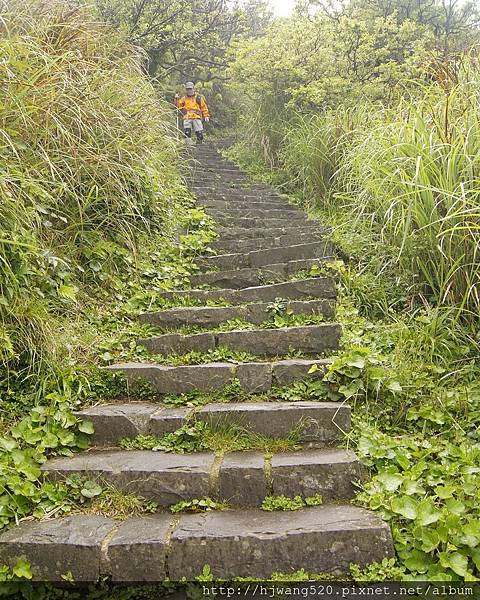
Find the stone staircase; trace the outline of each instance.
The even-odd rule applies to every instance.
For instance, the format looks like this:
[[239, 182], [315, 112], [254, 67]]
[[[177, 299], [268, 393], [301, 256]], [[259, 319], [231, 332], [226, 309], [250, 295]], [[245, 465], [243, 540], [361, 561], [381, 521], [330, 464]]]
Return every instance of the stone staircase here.
[[[194, 579], [208, 563], [216, 578], [251, 577], [266, 579], [274, 572], [348, 573], [349, 563], [366, 564], [394, 554], [389, 527], [375, 515], [350, 503], [364, 474], [355, 453], [342, 449], [342, 442], [350, 427], [350, 406], [330, 402], [213, 402], [204, 406], [173, 408], [157, 403], [137, 402], [100, 405], [82, 410], [80, 415], [94, 422], [93, 448], [84, 453], [49, 460], [43, 468], [47, 477], [59, 481], [73, 474], [86, 475], [158, 503], [158, 513], [119, 521], [89, 514], [22, 524], [0, 535], [0, 563], [14, 565], [20, 557], [30, 561], [35, 580], [61, 582], [68, 572], [80, 584], [106, 577], [117, 583]], [[334, 323], [335, 289], [333, 280], [323, 277], [288, 280], [295, 274], [332, 258], [333, 250], [324, 230], [267, 186], [250, 183], [246, 175], [219, 155], [214, 145], [197, 149], [189, 183], [200, 203], [218, 224], [219, 239], [212, 244], [217, 254], [201, 259], [202, 273], [191, 277], [192, 289], [162, 293], [166, 299], [191, 299], [192, 304], [142, 315], [140, 320], [168, 330], [193, 325], [206, 329], [197, 334], [167, 333], [140, 341], [153, 354], [208, 352], [222, 347], [255, 355], [255, 362], [164, 365], [153, 362], [112, 365], [111, 370], [124, 372], [130, 380], [147, 379], [161, 395], [199, 391], [213, 394], [234, 382], [243, 393], [267, 393], [273, 387], [321, 377], [328, 360], [327, 355], [338, 348], [342, 329]], [[285, 439], [297, 427], [300, 450], [266, 453], [256, 451], [177, 454], [171, 452], [121, 449], [120, 440], [141, 435], [163, 436], [196, 421], [207, 423], [236, 423], [259, 435]], [[260, 325], [269, 318], [270, 304], [280, 299], [294, 314], [323, 315], [324, 323], [264, 330]], [[323, 496], [324, 504], [286, 512], [266, 512], [259, 508], [266, 495], [307, 496]], [[172, 515], [167, 508], [174, 503], [207, 497], [228, 502], [232, 508], [196, 514]], [[255, 328], [235, 331], [215, 331], [219, 325], [233, 319], [244, 319]], [[287, 358], [291, 350], [302, 351], [302, 358]]]

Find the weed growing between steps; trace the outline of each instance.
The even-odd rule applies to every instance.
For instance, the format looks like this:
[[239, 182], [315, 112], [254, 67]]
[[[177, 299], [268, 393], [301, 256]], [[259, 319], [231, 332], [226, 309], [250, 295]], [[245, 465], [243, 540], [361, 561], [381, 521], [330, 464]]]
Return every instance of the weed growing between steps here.
[[182, 513], [192, 513], [226, 510], [231, 506], [225, 501], [222, 502], [213, 500], [210, 497], [199, 499], [194, 499], [186, 501], [181, 501], [169, 507], [171, 512], [175, 514]]
[[151, 435], [141, 435], [134, 438], [123, 438], [119, 445], [126, 450], [148, 450], [179, 453], [186, 453], [206, 451], [212, 451], [219, 454], [229, 452], [249, 450], [256, 450], [268, 453], [279, 452], [285, 452], [300, 449], [299, 436], [304, 426], [301, 422], [284, 438], [272, 438], [252, 431], [235, 423], [230, 423], [226, 420], [212, 423], [200, 421], [195, 421], [186, 424], [174, 432], [159, 437]]
[[315, 495], [304, 498], [300, 496], [296, 496], [293, 498], [287, 497], [283, 495], [277, 496], [267, 496], [262, 503], [261, 508], [262, 510], [270, 512], [275, 511], [292, 511], [299, 510], [308, 506], [319, 506], [323, 504], [323, 497], [319, 494], [315, 494]]
[[321, 314], [302, 314], [296, 313], [292, 310], [287, 308], [287, 301], [283, 300], [279, 298], [276, 304], [276, 307], [271, 309], [271, 316], [260, 324], [250, 323], [244, 319], [238, 318], [227, 320], [214, 327], [190, 326], [184, 326], [176, 328], [158, 328], [144, 329], [149, 332], [141, 337], [147, 337], [162, 334], [173, 333], [183, 335], [192, 335], [197, 333], [210, 332], [223, 332], [265, 329], [275, 329], [289, 327], [296, 327], [320, 324], [325, 323], [325, 317]]
[[[336, 319], [343, 327], [343, 348], [327, 371], [323, 382], [314, 384], [320, 396], [350, 403], [354, 427], [350, 440], [365, 465], [371, 469], [372, 478], [356, 498], [361, 504], [382, 514], [391, 524], [398, 562], [354, 571], [354, 576], [360, 580], [386, 578], [411, 578], [447, 580], [470, 580], [480, 576], [480, 508], [477, 500], [480, 494], [480, 432], [479, 428], [480, 400], [479, 337], [477, 324], [462, 319], [456, 310], [427, 299], [425, 291], [416, 278], [397, 268], [394, 259], [395, 249], [386, 244], [378, 229], [360, 219], [352, 220], [350, 210], [336, 205], [333, 211], [327, 204], [323, 210], [316, 208], [315, 213], [323, 225], [332, 226], [333, 238], [345, 255], [353, 257], [348, 264], [335, 261], [324, 266], [337, 279], [339, 296]], [[289, 389], [287, 396], [296, 393]]]

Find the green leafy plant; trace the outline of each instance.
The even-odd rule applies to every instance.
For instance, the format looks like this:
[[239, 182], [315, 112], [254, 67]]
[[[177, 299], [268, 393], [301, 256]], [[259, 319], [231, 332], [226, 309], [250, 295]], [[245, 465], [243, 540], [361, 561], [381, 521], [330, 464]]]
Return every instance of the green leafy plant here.
[[214, 510], [224, 510], [230, 507], [227, 502], [219, 502], [207, 497], [202, 499], [194, 499], [187, 501], [181, 501], [169, 507], [172, 513], [189, 512], [206, 512]]
[[294, 498], [290, 498], [283, 495], [277, 496], [267, 496], [262, 503], [261, 508], [262, 510], [271, 512], [279, 510], [284, 511], [294, 511], [299, 510], [307, 506], [318, 506], [322, 504], [323, 500], [321, 494], [316, 494], [316, 495], [304, 498], [303, 500], [301, 496], [295, 496]]

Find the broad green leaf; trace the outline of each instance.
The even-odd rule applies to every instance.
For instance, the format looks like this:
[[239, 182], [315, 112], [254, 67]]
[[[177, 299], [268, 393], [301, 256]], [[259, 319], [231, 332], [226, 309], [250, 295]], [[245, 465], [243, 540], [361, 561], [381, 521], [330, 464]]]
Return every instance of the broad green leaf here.
[[102, 492], [102, 488], [96, 482], [90, 481], [86, 481], [84, 484], [82, 490], [81, 488], [81, 493], [84, 497], [88, 498], [92, 498], [101, 494]]
[[458, 552], [440, 552], [439, 555], [441, 566], [452, 569], [457, 575], [463, 576], [467, 575], [468, 571], [468, 561], [467, 557], [463, 555]]
[[94, 432], [94, 426], [92, 421], [84, 420], [79, 423], [78, 427], [79, 431], [80, 431], [86, 434], [93, 434]]
[[411, 498], [407, 496], [397, 496], [392, 498], [391, 503], [391, 507], [392, 511], [403, 516], [408, 519], [412, 520], [416, 519], [417, 515], [417, 503]]
[[447, 498], [445, 502], [446, 508], [447, 508], [449, 512], [453, 513], [456, 515], [460, 515], [464, 513], [466, 508], [464, 504], [460, 501], [456, 499], [452, 498]]
[[33, 577], [29, 563], [23, 559], [20, 559], [12, 569], [13, 573], [16, 577], [30, 580]]
[[417, 509], [417, 520], [420, 526], [425, 526], [431, 524], [439, 520], [442, 514], [440, 510], [435, 507], [431, 498], [426, 498], [419, 503]]
[[403, 478], [401, 474], [397, 473], [382, 472], [376, 477], [383, 485], [388, 491], [394, 491], [403, 483]]

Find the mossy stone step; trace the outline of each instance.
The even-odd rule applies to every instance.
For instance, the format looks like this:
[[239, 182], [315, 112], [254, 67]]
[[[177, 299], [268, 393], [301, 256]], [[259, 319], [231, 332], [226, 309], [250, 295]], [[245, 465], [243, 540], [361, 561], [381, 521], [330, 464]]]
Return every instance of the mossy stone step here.
[[225, 270], [235, 268], [258, 267], [266, 265], [303, 259], [314, 258], [320, 258], [331, 255], [332, 248], [329, 242], [325, 240], [321, 240], [312, 242], [266, 249], [254, 250], [244, 253], [235, 253], [219, 255], [205, 258], [198, 261], [198, 264], [206, 270], [219, 269]]
[[[224, 216], [216, 216], [215, 222], [222, 227], [242, 228], [255, 227], [259, 225], [259, 219], [255, 217], [231, 217], [226, 215]], [[290, 218], [283, 217], [279, 218], [264, 218], [261, 222], [264, 227], [270, 227], [275, 228], [289, 226], [287, 225], [302, 226], [310, 224], [304, 217], [294, 217]]]
[[[332, 362], [327, 359], [308, 360], [304, 359], [286, 359], [272, 362], [248, 362], [236, 364], [231, 363], [217, 362], [196, 365], [168, 366], [151, 363], [121, 363], [105, 367], [105, 369], [114, 372], [121, 372], [131, 381], [143, 380], [149, 382], [158, 394], [185, 393], [197, 390], [203, 392], [222, 390], [234, 380], [238, 380], [241, 389], [246, 392], [253, 393], [259, 393], [268, 391], [274, 386], [282, 387], [298, 381], [322, 379], [325, 368]], [[309, 373], [314, 365], [319, 370]]]
[[193, 287], [204, 285], [208, 285], [212, 287], [228, 289], [238, 289], [261, 286], [274, 283], [278, 284], [283, 282], [290, 277], [303, 270], [309, 270], [314, 267], [322, 268], [326, 262], [333, 259], [333, 256], [320, 259], [304, 259], [269, 265], [265, 265], [257, 268], [250, 268], [213, 271], [190, 276], [190, 282]]
[[[288, 235], [254, 238], [247, 238], [235, 240], [230, 239], [226, 240], [219, 240], [209, 245], [218, 252], [229, 253], [249, 252], [262, 249], [266, 249], [282, 247], [293, 245], [313, 243], [322, 240], [323, 234], [312, 231], [312, 232], [292, 234]], [[329, 254], [333, 254], [333, 247], [326, 242], [325, 246], [328, 250]]]
[[334, 279], [326, 277], [313, 277], [296, 281], [292, 281], [235, 289], [195, 290], [176, 290], [161, 292], [157, 295], [166, 299], [174, 300], [178, 298], [191, 298], [205, 303], [209, 300], [218, 300], [222, 299], [232, 304], [240, 304], [258, 302], [272, 302], [280, 298], [286, 300], [308, 299], [315, 298], [336, 299], [336, 291]]
[[285, 196], [282, 195], [272, 190], [268, 191], [264, 190], [261, 193], [257, 191], [247, 190], [243, 188], [232, 188], [230, 187], [223, 190], [219, 190], [215, 188], [199, 188], [195, 190], [195, 195], [201, 207], [204, 202], [213, 201], [221, 201], [229, 203], [236, 202], [247, 202], [251, 201], [260, 202], [285, 202]]
[[186, 335], [172, 333], [138, 340], [138, 344], [144, 346], [150, 353], [165, 355], [173, 353], [180, 354], [185, 354], [192, 351], [201, 352], [209, 352], [221, 347], [228, 348], [232, 350], [251, 353], [257, 356], [280, 356], [287, 355], [290, 350], [294, 349], [308, 356], [316, 356], [323, 353], [328, 353], [338, 349], [341, 335], [341, 326], [337, 324], [326, 324], [270, 329], [244, 330], [236, 330], [224, 332], [208, 332]]
[[79, 515], [36, 522], [26, 522], [0, 535], [0, 562], [13, 568], [21, 557], [30, 564], [34, 581], [64, 582], [64, 575], [70, 572], [75, 582], [86, 584], [107, 577], [115, 583], [163, 582], [168, 575], [171, 581], [193, 580], [200, 575], [205, 565], [209, 565], [215, 578], [228, 580], [238, 576], [269, 580], [273, 572], [293, 573], [301, 569], [310, 572], [326, 572], [337, 576], [348, 574], [350, 563], [366, 565], [395, 555], [388, 525], [372, 513], [361, 508], [345, 504], [307, 508], [293, 512], [266, 512], [258, 509], [215, 511], [199, 514], [183, 514], [179, 516], [160, 514], [131, 518], [121, 522], [101, 516]]
[[86, 408], [76, 413], [80, 418], [92, 421], [95, 429], [91, 442], [97, 446], [110, 446], [118, 445], [122, 438], [150, 435], [162, 436], [178, 429], [194, 419], [211, 423], [236, 423], [258, 434], [274, 437], [287, 437], [294, 427], [299, 426], [298, 440], [302, 444], [320, 446], [331, 445], [342, 440], [344, 436], [350, 429], [350, 409], [348, 405], [331, 402], [323, 402], [302, 401], [300, 402], [248, 402], [214, 403], [199, 407], [169, 407], [161, 404], [140, 402], [105, 404]]
[[207, 209], [210, 208], [214, 208], [225, 211], [232, 208], [237, 209], [279, 209], [292, 210], [292, 212], [297, 212], [301, 209], [280, 198], [276, 199], [259, 200], [244, 200], [233, 198], [228, 199], [230, 200], [218, 199], [206, 199], [202, 201], [202, 207]]
[[178, 502], [207, 497], [228, 502], [233, 506], [259, 506], [268, 493], [291, 496], [296, 494], [306, 497], [320, 494], [326, 502], [352, 498], [355, 492], [355, 483], [364, 477], [361, 465], [354, 453], [340, 449], [310, 449], [294, 452], [286, 452], [267, 459], [263, 453], [255, 451], [233, 452], [220, 457], [211, 452], [199, 452], [188, 454], [177, 454], [169, 452], [141, 450], [94, 450], [77, 454], [71, 457], [52, 458], [42, 465], [42, 470], [49, 480], [59, 481], [73, 475], [82, 475], [94, 480], [110, 484], [125, 493], [138, 495], [166, 507]]
[[325, 235], [328, 230], [315, 221], [310, 221], [303, 225], [287, 225], [282, 227], [272, 228], [259, 227], [247, 228], [217, 228], [216, 230], [219, 236], [218, 241], [231, 241], [237, 239], [257, 238], [268, 237], [278, 237], [288, 235], [311, 233], [315, 233], [321, 235]]
[[205, 212], [212, 217], [215, 221], [220, 222], [224, 219], [251, 218], [259, 219], [262, 221], [265, 219], [283, 219], [295, 222], [307, 222], [306, 214], [295, 209], [279, 207], [273, 208], [236, 208], [231, 206], [224, 209], [214, 208], [216, 207], [205, 208]]
[[[161, 327], [175, 327], [188, 326], [215, 327], [226, 321], [234, 319], [242, 319], [250, 323], [259, 325], [271, 318], [271, 303], [253, 303], [251, 304], [224, 307], [220, 306], [212, 307], [205, 306], [183, 307], [142, 314], [139, 321]], [[320, 300], [292, 301], [285, 303], [285, 311], [291, 311], [295, 314], [308, 315], [322, 315], [327, 320], [332, 318], [334, 314], [334, 301], [327, 299]]]

